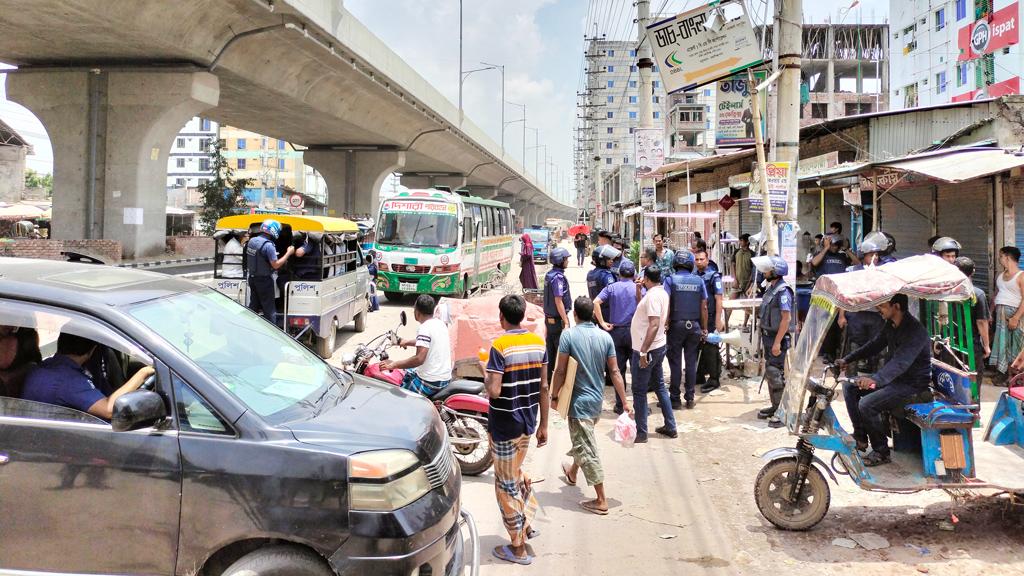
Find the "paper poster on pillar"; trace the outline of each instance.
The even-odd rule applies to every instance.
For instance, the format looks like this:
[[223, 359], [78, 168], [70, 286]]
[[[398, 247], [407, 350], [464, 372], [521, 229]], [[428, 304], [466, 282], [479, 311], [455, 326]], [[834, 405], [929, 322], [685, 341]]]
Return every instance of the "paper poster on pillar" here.
[[794, 221], [784, 221], [778, 223], [779, 254], [786, 262], [788, 266], [788, 272], [785, 278], [786, 282], [791, 286], [796, 287], [796, 265], [798, 258], [798, 243], [797, 241], [799, 229], [798, 223]]
[[143, 220], [144, 210], [140, 207], [125, 207], [124, 210], [123, 223], [126, 225], [135, 225], [139, 226], [143, 225]]
[[[790, 162], [771, 162], [765, 164], [769, 200], [771, 206], [770, 210], [772, 214], [785, 214], [788, 209], [790, 170]], [[763, 213], [763, 197], [760, 184], [760, 170], [755, 168], [752, 172], [752, 182], [750, 188], [749, 208], [752, 213]]]

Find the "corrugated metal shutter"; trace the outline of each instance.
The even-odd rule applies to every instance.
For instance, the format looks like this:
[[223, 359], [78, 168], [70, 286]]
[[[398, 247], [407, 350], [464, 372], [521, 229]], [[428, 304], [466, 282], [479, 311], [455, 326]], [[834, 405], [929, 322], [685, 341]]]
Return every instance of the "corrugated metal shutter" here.
[[970, 258], [975, 262], [976, 270], [973, 280], [975, 284], [992, 294], [990, 282], [994, 277], [992, 273], [994, 262], [992, 254], [993, 234], [991, 199], [992, 195], [992, 179], [985, 178], [957, 184], [946, 184], [938, 186], [938, 234], [955, 238], [963, 246], [961, 254]]
[[[761, 223], [762, 217], [761, 213], [752, 212], [749, 207], [749, 201], [745, 201], [738, 203], [740, 218], [740, 229], [741, 233], [747, 233], [753, 235], [761, 231]], [[744, 198], [748, 197], [745, 193]]]
[[[1014, 244], [1019, 250], [1024, 244], [1024, 179], [1016, 178], [1011, 178], [1006, 181], [1006, 184], [1003, 189], [1004, 193], [1004, 197], [1010, 198], [1013, 203], [1014, 209], [1013, 215], [1014, 237]], [[1024, 270], [1024, 257], [1019, 264], [1019, 268]]]
[[[879, 225], [880, 229], [893, 235], [896, 241], [896, 254], [898, 258], [927, 252], [927, 241], [933, 234], [933, 226], [928, 217], [922, 215], [930, 215], [932, 208], [932, 186], [894, 191], [887, 194], [880, 199]], [[913, 211], [908, 205], [914, 207]]]
[[722, 221], [723, 231], [727, 231], [737, 237], [741, 236], [740, 215], [741, 209], [740, 204], [736, 204], [728, 210], [723, 213]]

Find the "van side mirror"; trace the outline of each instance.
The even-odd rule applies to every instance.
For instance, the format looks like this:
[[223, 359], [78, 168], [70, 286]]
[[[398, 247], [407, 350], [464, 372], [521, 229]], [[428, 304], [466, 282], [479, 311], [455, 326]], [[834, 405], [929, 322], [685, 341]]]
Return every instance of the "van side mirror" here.
[[112, 429], [118, 432], [134, 430], [150, 426], [167, 417], [167, 410], [163, 399], [157, 392], [139, 389], [125, 394], [115, 400], [111, 422]]

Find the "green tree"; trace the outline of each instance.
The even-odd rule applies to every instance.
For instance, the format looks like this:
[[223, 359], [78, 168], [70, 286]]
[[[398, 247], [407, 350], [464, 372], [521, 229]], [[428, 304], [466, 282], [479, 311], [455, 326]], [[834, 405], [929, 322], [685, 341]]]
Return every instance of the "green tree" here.
[[26, 188], [41, 188], [46, 190], [46, 194], [48, 197], [52, 196], [53, 188], [53, 178], [52, 174], [42, 174], [30, 169], [26, 169], [25, 174], [25, 184]]
[[233, 171], [223, 153], [223, 140], [216, 140], [212, 146], [210, 153], [210, 164], [215, 177], [211, 180], [199, 186], [199, 191], [202, 196], [202, 206], [199, 211], [202, 231], [206, 234], [212, 234], [218, 219], [237, 213], [237, 209], [246, 207], [244, 191], [251, 183], [251, 179], [246, 178], [237, 180], [233, 178]]

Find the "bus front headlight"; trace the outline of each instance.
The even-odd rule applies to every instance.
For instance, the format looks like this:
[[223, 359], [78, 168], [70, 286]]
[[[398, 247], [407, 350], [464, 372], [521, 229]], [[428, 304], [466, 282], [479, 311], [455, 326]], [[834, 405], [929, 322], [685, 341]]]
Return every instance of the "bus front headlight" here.
[[351, 510], [376, 511], [394, 511], [415, 501], [429, 492], [431, 488], [427, 476], [416, 455], [408, 450], [395, 449], [366, 452], [353, 455], [349, 460], [349, 475], [350, 479], [349, 496]]

